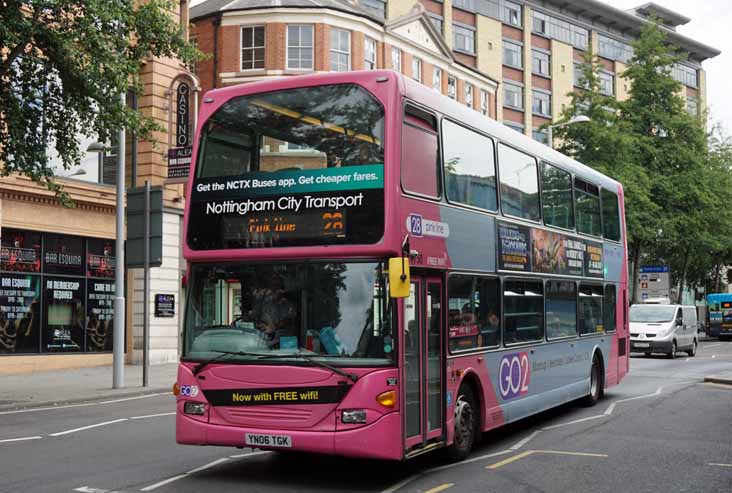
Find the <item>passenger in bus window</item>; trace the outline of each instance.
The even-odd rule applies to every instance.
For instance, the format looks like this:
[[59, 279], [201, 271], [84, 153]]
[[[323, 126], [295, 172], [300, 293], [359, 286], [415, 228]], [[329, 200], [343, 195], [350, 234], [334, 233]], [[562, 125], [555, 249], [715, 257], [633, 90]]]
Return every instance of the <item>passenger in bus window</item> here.
[[267, 347], [274, 348], [279, 344], [280, 337], [284, 335], [293, 335], [292, 325], [295, 317], [295, 306], [286, 296], [283, 279], [277, 275], [273, 275], [269, 280], [267, 286], [254, 291], [254, 301], [252, 313], [252, 318], [257, 328], [262, 332], [263, 340]]

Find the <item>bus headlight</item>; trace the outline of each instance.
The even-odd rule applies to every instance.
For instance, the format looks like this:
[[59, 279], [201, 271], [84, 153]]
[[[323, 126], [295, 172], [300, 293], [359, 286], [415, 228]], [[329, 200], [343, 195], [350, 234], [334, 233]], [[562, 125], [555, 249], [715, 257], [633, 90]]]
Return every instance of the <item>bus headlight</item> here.
[[341, 417], [343, 424], [362, 424], [366, 423], [366, 410], [344, 410]]
[[205, 415], [205, 403], [195, 402], [184, 402], [184, 413], [192, 415]]

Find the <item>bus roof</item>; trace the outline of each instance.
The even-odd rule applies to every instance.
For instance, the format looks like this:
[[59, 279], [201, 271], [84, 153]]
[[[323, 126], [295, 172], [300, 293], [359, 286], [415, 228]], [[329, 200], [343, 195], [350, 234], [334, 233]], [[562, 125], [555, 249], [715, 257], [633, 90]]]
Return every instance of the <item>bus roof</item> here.
[[712, 294], [707, 294], [706, 298], [710, 301], [727, 301], [732, 300], [732, 293], [710, 293]]
[[[468, 125], [505, 143], [514, 145], [539, 159], [560, 167], [586, 180], [616, 193], [623, 187], [619, 182], [589, 167], [494, 120], [455, 101], [412, 79], [392, 70], [363, 70], [365, 71], [336, 72], [277, 78], [217, 89], [207, 92], [203, 99], [204, 103], [218, 100], [216, 106], [235, 96], [325, 84], [356, 83], [363, 81], [371, 81], [379, 77], [395, 77], [401, 94], [406, 97], [435, 110], [457, 121]], [[201, 117], [208, 117], [215, 108], [208, 109], [203, 105]]]

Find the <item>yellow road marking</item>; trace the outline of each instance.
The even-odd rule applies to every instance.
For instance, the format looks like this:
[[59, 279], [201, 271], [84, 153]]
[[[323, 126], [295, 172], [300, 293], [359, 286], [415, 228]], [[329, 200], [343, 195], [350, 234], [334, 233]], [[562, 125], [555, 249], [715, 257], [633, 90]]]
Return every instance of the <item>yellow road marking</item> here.
[[709, 463], [709, 465], [713, 466], [728, 467], [732, 467], [732, 464], [713, 463], [712, 463]]
[[423, 493], [437, 493], [445, 490], [455, 485], [446, 483], [426, 491]]
[[547, 450], [530, 450], [526, 451], [488, 466], [485, 468], [492, 470], [499, 468], [533, 454], [543, 454], [566, 455], [587, 457], [606, 458], [609, 456], [605, 454], [602, 454], [579, 452], [557, 451]]
[[533, 454], [536, 451], [529, 450], [508, 458], [486, 467], [488, 469], [496, 469]]

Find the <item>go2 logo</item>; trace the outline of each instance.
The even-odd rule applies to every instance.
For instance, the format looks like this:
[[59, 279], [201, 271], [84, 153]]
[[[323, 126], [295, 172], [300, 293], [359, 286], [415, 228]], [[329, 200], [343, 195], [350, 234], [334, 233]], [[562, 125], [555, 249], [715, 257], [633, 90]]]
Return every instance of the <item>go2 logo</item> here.
[[504, 399], [511, 399], [528, 393], [530, 378], [530, 363], [528, 355], [526, 352], [506, 354], [501, 360], [499, 368], [499, 387], [501, 395]]
[[199, 393], [199, 389], [197, 386], [193, 385], [184, 385], [180, 387], [180, 395], [183, 396], [192, 397], [196, 397]]

